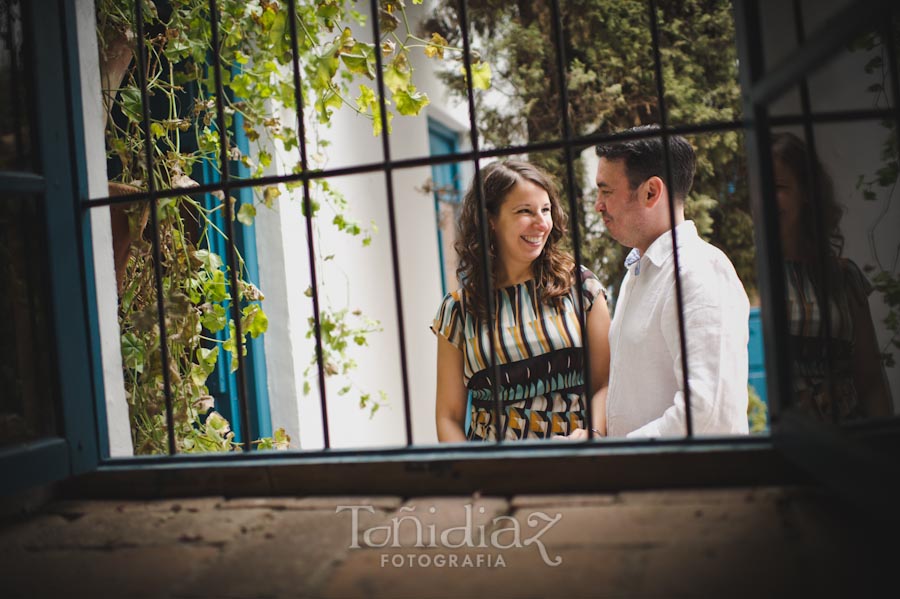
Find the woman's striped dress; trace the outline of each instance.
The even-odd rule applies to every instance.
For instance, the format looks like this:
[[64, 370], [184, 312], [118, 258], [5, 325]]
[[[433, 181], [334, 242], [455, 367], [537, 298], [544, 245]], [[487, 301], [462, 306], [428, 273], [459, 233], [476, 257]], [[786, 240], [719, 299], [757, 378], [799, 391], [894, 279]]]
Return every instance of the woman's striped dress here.
[[[566, 435], [579, 428], [585, 428], [585, 413], [582, 333], [577, 312], [577, 289], [573, 286], [559, 310], [552, 305], [538, 303], [534, 279], [516, 285], [496, 290], [494, 338], [500, 374], [499, 394], [502, 406], [500, 428], [505, 439], [523, 439], [548, 438], [553, 434]], [[465, 309], [466, 293], [461, 289], [446, 295], [430, 328], [464, 353], [464, 380], [472, 397], [471, 424], [466, 436], [471, 440], [496, 440], [492, 380], [490, 332], [487, 320], [475, 317]], [[585, 310], [589, 311], [598, 295], [604, 292], [599, 278], [582, 266], [580, 271]]]

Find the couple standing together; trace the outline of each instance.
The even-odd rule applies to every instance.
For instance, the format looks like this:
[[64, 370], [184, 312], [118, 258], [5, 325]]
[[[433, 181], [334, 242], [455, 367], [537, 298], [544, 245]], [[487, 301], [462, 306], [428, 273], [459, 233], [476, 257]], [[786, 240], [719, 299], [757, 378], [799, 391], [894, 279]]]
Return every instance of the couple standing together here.
[[[744, 288], [726, 255], [699, 237], [693, 222], [684, 220], [684, 203], [693, 182], [696, 156], [683, 137], [671, 136], [668, 143], [672, 177], [670, 189], [665, 176], [665, 145], [660, 137], [647, 137], [598, 146], [597, 199], [595, 206], [611, 236], [630, 250], [612, 321], [599, 279], [560, 248], [568, 224], [556, 186], [548, 175], [531, 164], [513, 161], [491, 163], [481, 171], [481, 183], [488, 216], [494, 312], [490, 319], [485, 291], [477, 189], [474, 183], [464, 198], [458, 244], [460, 289], [445, 296], [432, 326], [438, 340], [436, 420], [439, 441], [496, 440], [498, 433], [505, 439], [587, 438], [586, 400], [592, 400], [592, 427], [599, 435], [638, 437], [685, 436], [687, 429], [682, 350], [675, 280], [675, 255], [669, 205], [670, 197], [674, 208], [692, 423], [694, 434], [747, 433], [748, 324], [749, 304]], [[492, 350], [499, 368], [500, 422], [494, 410]], [[591, 390], [584, 388], [583, 334], [589, 337]], [[578, 285], [584, 298], [585, 326], [580, 326]], [[640, 127], [630, 132], [653, 133], [654, 127]]]

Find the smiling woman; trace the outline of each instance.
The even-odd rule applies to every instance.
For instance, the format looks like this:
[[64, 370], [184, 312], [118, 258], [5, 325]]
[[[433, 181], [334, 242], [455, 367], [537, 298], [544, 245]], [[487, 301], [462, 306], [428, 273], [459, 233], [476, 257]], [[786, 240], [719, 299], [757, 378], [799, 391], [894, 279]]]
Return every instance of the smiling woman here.
[[547, 190], [530, 181], [524, 180], [514, 186], [509, 192], [497, 212], [490, 220], [492, 235], [496, 239], [495, 247], [498, 258], [498, 266], [502, 268], [498, 273], [498, 285], [502, 287], [513, 285], [532, 278], [531, 264], [540, 257], [553, 226], [551, 204]]
[[[574, 260], [557, 245], [566, 233], [567, 218], [560, 205], [557, 188], [549, 176], [531, 164], [515, 161], [488, 164], [465, 196], [457, 248], [460, 258], [458, 273], [463, 288], [446, 295], [431, 328], [438, 337], [438, 367], [436, 417], [438, 436], [441, 441], [547, 438], [583, 435], [586, 428], [586, 395], [599, 398], [608, 378], [609, 351], [607, 335], [610, 320], [603, 288], [595, 275], [581, 266], [576, 272]], [[479, 226], [479, 195], [483, 196], [488, 215], [492, 297], [482, 290], [484, 257]], [[589, 390], [585, 390], [583, 334], [587, 333], [592, 353]], [[490, 381], [493, 374], [492, 353], [496, 358], [501, 384], [495, 399]], [[581, 285], [586, 315], [585, 332], [581, 324], [577, 284]], [[602, 410], [596, 409], [592, 428], [603, 430]], [[467, 409], [471, 417], [471, 427], [464, 431]], [[499, 398], [502, 410], [494, 405]], [[471, 408], [466, 407], [471, 394]]]

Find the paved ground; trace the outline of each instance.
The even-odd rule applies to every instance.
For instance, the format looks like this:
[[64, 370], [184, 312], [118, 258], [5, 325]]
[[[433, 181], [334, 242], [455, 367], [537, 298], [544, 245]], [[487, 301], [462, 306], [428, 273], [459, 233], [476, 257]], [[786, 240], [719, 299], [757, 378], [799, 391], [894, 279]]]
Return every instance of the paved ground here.
[[595, 495], [488, 497], [359, 497], [226, 499], [220, 497], [157, 501], [56, 501], [28, 519], [7, 522], [0, 530], [0, 595], [4, 597], [383, 597], [387, 598], [478, 597], [868, 597], [900, 562], [897, 544], [876, 542], [882, 535], [829, 496], [808, 488], [756, 488], [725, 490], [648, 492]]

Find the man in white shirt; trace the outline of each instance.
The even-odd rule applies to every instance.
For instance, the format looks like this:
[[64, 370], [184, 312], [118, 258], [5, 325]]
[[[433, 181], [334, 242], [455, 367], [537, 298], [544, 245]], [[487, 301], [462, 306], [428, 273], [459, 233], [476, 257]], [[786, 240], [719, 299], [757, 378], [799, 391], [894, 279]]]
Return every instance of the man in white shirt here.
[[[650, 437], [684, 436], [688, 432], [681, 347], [686, 346], [690, 409], [694, 435], [747, 433], [748, 327], [749, 303], [745, 290], [726, 254], [698, 237], [694, 222], [684, 220], [684, 203], [692, 184], [696, 162], [692, 147], [682, 136], [668, 137], [672, 181], [670, 190], [666, 181], [664, 143], [661, 137], [647, 137], [597, 146], [599, 161], [597, 173], [598, 198], [595, 205], [612, 237], [632, 250], [626, 260], [627, 272], [620, 288], [609, 334], [611, 357], [609, 384], [605, 404], [607, 436]], [[685, 339], [683, 345], [679, 331], [672, 229], [669, 207], [670, 198], [674, 201], [675, 227], [683, 302]], [[659, 128], [647, 125], [628, 132], [653, 132]]]

